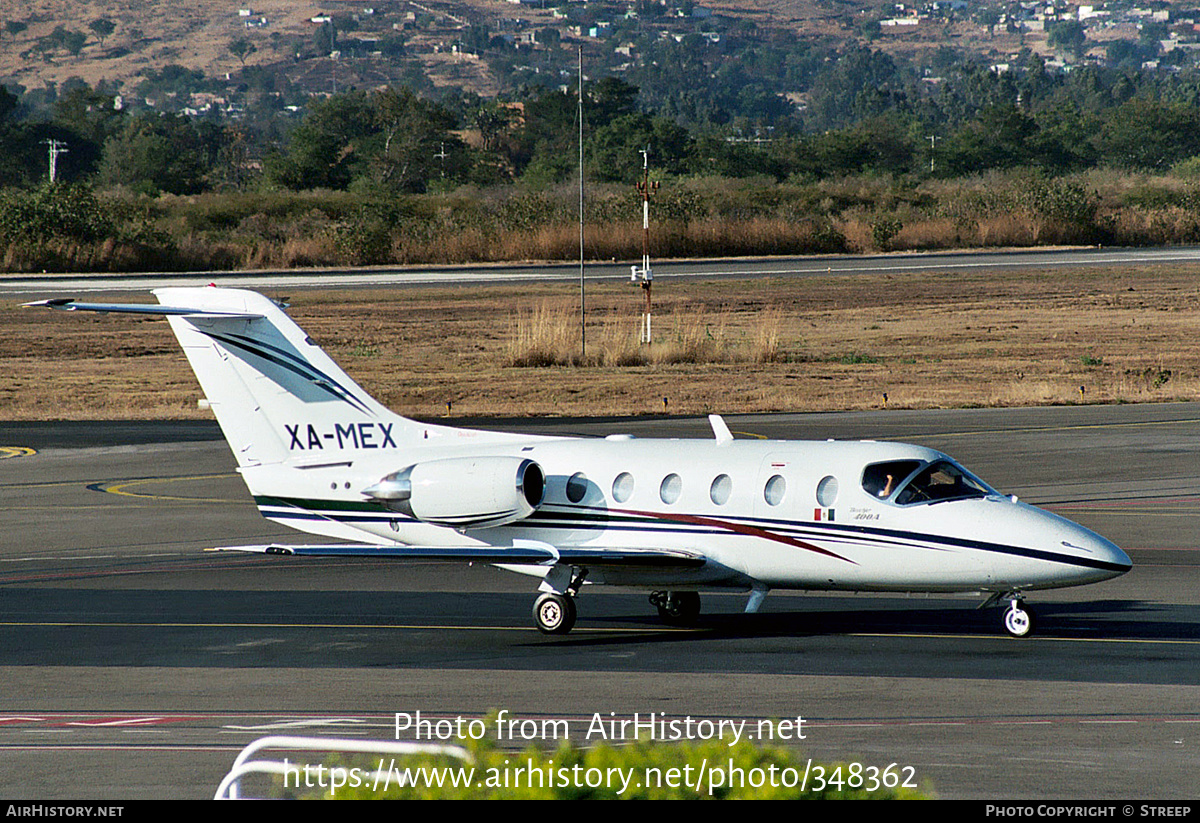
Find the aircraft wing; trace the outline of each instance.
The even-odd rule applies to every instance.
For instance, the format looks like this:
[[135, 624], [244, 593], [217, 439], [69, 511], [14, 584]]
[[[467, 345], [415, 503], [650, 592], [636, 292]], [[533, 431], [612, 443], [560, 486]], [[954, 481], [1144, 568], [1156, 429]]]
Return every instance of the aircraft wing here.
[[450, 562], [475, 562], [514, 565], [552, 565], [561, 564], [595, 567], [654, 568], [698, 568], [706, 564], [706, 558], [698, 554], [679, 550], [581, 547], [559, 548], [539, 543], [520, 541], [517, 545], [488, 547], [450, 547], [361, 544], [290, 545], [274, 544], [214, 548], [209, 551], [233, 551], [266, 554], [308, 556], [376, 558]]

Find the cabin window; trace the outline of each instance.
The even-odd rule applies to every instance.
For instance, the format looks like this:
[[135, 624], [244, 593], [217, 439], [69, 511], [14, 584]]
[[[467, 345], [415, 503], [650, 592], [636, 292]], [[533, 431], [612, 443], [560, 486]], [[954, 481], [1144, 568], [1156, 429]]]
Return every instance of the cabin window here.
[[862, 480], [862, 488], [872, 497], [883, 499], [890, 497], [899, 487], [903, 481], [922, 464], [917, 460], [901, 460], [869, 465], [864, 470]]
[[825, 476], [818, 484], [816, 490], [816, 498], [819, 506], [827, 508], [831, 507], [835, 504], [837, 497], [839, 488], [837, 479], [832, 476]]
[[731, 478], [726, 474], [719, 474], [712, 482], [710, 489], [710, 498], [715, 505], [724, 505], [728, 501], [731, 494], [732, 486]]
[[896, 495], [896, 504], [932, 503], [986, 497], [994, 492], [982, 482], [972, 476], [960, 467], [948, 461], [940, 460], [929, 465], [909, 481]]
[[634, 488], [634, 478], [629, 472], [622, 472], [614, 479], [612, 487], [612, 495], [615, 501], [619, 503], [624, 503], [629, 500], [632, 495]]
[[666, 476], [663, 480], [660, 486], [660, 499], [667, 504], [673, 504], [679, 499], [682, 488], [682, 481], [678, 474], [673, 473]]
[[767, 503], [772, 506], [778, 506], [783, 500], [786, 490], [786, 482], [781, 475], [773, 475], [766, 483], [764, 489], [764, 498]]
[[587, 491], [588, 481], [586, 477], [583, 473], [574, 473], [568, 480], [566, 486], [566, 495], [569, 501], [573, 503], [578, 503], [582, 501], [585, 496]]

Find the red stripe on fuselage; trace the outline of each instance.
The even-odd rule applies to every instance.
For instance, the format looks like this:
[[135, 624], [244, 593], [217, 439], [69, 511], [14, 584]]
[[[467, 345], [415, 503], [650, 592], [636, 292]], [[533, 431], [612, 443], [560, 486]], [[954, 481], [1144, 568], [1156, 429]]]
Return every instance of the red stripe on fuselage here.
[[763, 529], [759, 527], [695, 515], [613, 509], [609, 511], [669, 521], [716, 528], [739, 534], [765, 539], [820, 554], [857, 565], [854, 561], [809, 543]]

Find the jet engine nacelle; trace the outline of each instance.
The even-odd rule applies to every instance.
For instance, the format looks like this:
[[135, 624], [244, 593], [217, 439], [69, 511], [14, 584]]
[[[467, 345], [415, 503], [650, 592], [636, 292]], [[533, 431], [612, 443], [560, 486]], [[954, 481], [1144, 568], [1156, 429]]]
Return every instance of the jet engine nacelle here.
[[541, 505], [544, 496], [545, 474], [534, 460], [508, 456], [485, 456], [442, 459], [418, 463], [388, 475], [374, 485], [364, 490], [363, 494], [393, 511], [401, 512], [424, 522], [459, 528], [479, 528], [499, 526], [527, 518]]

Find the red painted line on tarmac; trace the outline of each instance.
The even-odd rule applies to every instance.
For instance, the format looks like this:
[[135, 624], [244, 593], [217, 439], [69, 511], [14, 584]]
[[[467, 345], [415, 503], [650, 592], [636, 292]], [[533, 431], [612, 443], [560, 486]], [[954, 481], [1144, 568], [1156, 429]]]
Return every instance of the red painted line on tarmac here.
[[111, 717], [86, 720], [72, 720], [56, 725], [92, 727], [113, 727], [139, 725], [157, 725], [169, 723], [185, 722], [201, 718], [190, 716], [142, 716]]

